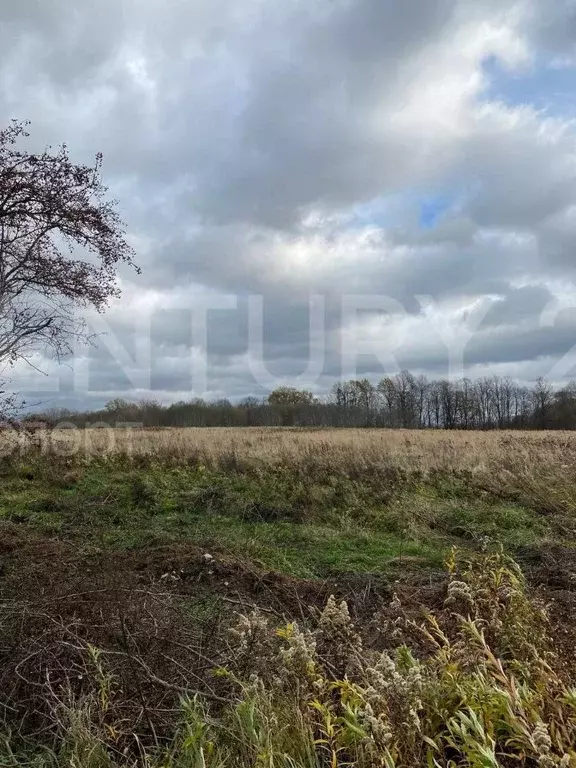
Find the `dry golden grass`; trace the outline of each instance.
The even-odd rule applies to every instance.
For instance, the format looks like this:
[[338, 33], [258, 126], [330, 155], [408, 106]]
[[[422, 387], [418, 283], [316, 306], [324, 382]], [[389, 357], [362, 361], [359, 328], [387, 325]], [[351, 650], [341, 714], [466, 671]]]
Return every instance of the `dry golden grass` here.
[[197, 428], [113, 429], [62, 430], [54, 434], [55, 439], [95, 453], [133, 451], [137, 453], [176, 452], [185, 454], [200, 451], [215, 455], [233, 450], [245, 455], [273, 461], [286, 456], [298, 456], [304, 451], [358, 451], [371, 456], [386, 455], [433, 458], [432, 454], [452, 454], [462, 460], [477, 459], [487, 453], [518, 446], [552, 446], [574, 448], [576, 444], [576, 433], [569, 431], [458, 431], [363, 429], [312, 429], [263, 427], [247, 428]]
[[[576, 433], [569, 431], [430, 431], [367, 429], [318, 429], [260, 428], [191, 428], [62, 430], [50, 433], [37, 433], [36, 438], [46, 452], [54, 451], [60, 454], [97, 456], [105, 454], [154, 455], [160, 458], [197, 458], [209, 464], [220, 464], [222, 459], [234, 457], [242, 464], [297, 464], [314, 460], [337, 465], [386, 463], [426, 471], [438, 469], [468, 470], [475, 473], [519, 463], [527, 470], [531, 467], [552, 466], [558, 471], [570, 469], [576, 456]], [[6, 448], [11, 435], [0, 435]]]

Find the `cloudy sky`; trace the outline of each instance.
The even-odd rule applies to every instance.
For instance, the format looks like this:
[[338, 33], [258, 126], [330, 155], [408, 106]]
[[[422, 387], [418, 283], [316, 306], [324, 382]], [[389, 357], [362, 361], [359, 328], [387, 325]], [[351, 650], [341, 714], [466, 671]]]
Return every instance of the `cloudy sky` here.
[[576, 375], [576, 143], [576, 0], [170, 0], [49, 0], [0, 3], [0, 119], [29, 118], [36, 145], [66, 141], [74, 158], [84, 161], [102, 150], [105, 178], [119, 202], [143, 274], [122, 273], [123, 298], [92, 324], [102, 342], [61, 366], [39, 355], [15, 371], [17, 386], [56, 404], [99, 404], [117, 394], [139, 398], [149, 393], [166, 402], [194, 396], [241, 398], [286, 382], [325, 392], [340, 375], [380, 376], [404, 368], [431, 376], [505, 374], [527, 383], [542, 374], [557, 382]]

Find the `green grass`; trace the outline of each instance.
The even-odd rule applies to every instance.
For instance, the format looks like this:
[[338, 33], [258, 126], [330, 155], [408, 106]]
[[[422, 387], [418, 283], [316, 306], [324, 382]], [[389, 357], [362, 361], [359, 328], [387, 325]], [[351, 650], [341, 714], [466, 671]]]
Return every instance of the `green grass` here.
[[474, 549], [489, 541], [500, 541], [507, 551], [563, 538], [555, 516], [543, 516], [513, 501], [504, 501], [465, 484], [467, 479], [449, 475], [427, 478], [391, 474], [353, 478], [336, 471], [315, 477], [282, 466], [239, 473], [195, 467], [174, 467], [151, 462], [149, 466], [129, 468], [112, 458], [65, 467], [49, 466], [39, 460], [5, 467], [0, 488], [0, 518], [45, 536], [90, 545], [120, 549], [142, 548], [158, 543], [191, 542], [210, 551], [223, 552], [296, 577], [323, 578], [342, 572], [385, 572], [404, 560], [418, 567], [438, 567], [452, 544]]

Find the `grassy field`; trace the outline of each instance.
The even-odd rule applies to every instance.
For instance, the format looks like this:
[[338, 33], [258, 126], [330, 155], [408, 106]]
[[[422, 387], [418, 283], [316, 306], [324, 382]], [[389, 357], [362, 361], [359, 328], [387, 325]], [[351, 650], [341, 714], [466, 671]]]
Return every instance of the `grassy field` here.
[[565, 432], [426, 432], [371, 430], [222, 429], [60, 431], [24, 438], [2, 435], [0, 500], [0, 597], [2, 601], [0, 702], [5, 723], [5, 748], [0, 747], [0, 765], [169, 766], [576, 765], [576, 694], [572, 687], [574, 575], [576, 571], [576, 434]]
[[93, 455], [116, 453], [133, 454], [150, 454], [161, 457], [172, 457], [184, 460], [200, 456], [211, 463], [235, 454], [241, 462], [255, 461], [268, 463], [301, 462], [310, 455], [327, 454], [348, 464], [352, 453], [366, 461], [393, 461], [410, 469], [448, 468], [481, 470], [505, 458], [554, 460], [566, 450], [568, 457], [576, 448], [576, 433], [568, 431], [495, 431], [481, 432], [459, 431], [360, 429], [240, 428], [222, 428], [93, 429], [53, 431], [39, 434], [39, 441], [50, 452], [76, 452]]

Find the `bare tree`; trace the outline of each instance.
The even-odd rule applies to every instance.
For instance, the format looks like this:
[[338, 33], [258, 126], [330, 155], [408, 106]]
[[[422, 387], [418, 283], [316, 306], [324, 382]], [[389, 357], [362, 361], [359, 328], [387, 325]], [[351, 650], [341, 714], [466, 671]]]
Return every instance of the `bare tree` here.
[[133, 266], [133, 251], [124, 236], [124, 226], [116, 211], [116, 202], [107, 199], [108, 188], [103, 185], [100, 175], [102, 156], [97, 154], [93, 165], [77, 165], [70, 160], [66, 144], [54, 151], [49, 148], [40, 153], [27, 152], [18, 147], [28, 136], [26, 123], [14, 121], [0, 132], [0, 364], [9, 366], [19, 359], [27, 359], [31, 352], [42, 346], [59, 357], [71, 351], [74, 341], [85, 334], [85, 325], [76, 312], [80, 308], [92, 307], [101, 312], [111, 297], [119, 295], [115, 271], [120, 262]]
[[14, 122], [0, 134], [0, 360], [14, 360], [26, 355], [31, 346], [40, 342], [60, 353], [69, 349], [70, 338], [81, 330], [73, 309], [90, 306], [102, 312], [111, 297], [118, 295], [116, 268], [119, 262], [133, 264], [133, 251], [125, 239], [123, 226], [115, 209], [115, 201], [106, 200], [107, 190], [100, 178], [102, 156], [97, 155], [93, 166], [72, 164], [65, 144], [54, 152], [49, 148], [38, 154], [22, 151], [15, 146], [28, 136], [25, 123]]
[[551, 409], [553, 401], [553, 389], [550, 383], [543, 377], [538, 377], [532, 391], [532, 397], [534, 416], [534, 422], [537, 427], [541, 428], [545, 428], [548, 424]]

